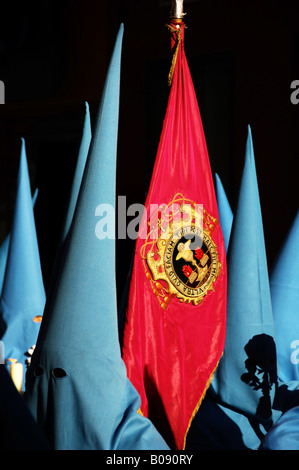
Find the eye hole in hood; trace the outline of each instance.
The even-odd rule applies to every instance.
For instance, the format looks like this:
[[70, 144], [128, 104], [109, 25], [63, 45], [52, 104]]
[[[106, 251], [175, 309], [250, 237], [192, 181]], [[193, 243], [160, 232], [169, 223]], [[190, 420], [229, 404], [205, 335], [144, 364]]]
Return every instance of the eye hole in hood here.
[[37, 377], [41, 377], [43, 373], [43, 368], [41, 366], [37, 366], [34, 371], [34, 375]]
[[52, 376], [57, 379], [60, 379], [66, 376], [67, 375], [64, 369], [60, 368], [55, 368], [50, 372], [52, 372]]

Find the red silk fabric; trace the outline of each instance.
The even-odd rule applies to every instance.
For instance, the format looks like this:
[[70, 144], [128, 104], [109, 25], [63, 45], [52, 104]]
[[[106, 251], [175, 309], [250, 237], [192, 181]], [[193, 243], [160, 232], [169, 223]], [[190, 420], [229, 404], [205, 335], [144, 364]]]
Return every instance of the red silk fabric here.
[[[192, 419], [203, 397], [224, 349], [226, 316], [226, 264], [224, 242], [219, 223], [211, 236], [216, 245], [221, 266], [221, 271], [213, 286], [199, 305], [181, 302], [174, 297], [164, 311], [146, 275], [141, 255], [144, 239], [139, 236], [137, 240], [124, 330], [122, 355], [127, 368], [129, 378], [141, 396], [141, 410], [144, 415], [150, 418], [171, 448], [184, 449], [186, 437]], [[181, 193], [186, 198], [201, 204], [210, 215], [219, 220], [218, 211], [206, 143], [197, 101], [184, 50], [184, 23], [177, 25], [174, 21], [170, 26], [177, 29], [172, 32], [171, 45], [173, 49], [178, 48], [173, 78], [164, 122], [151, 181], [145, 205], [147, 218], [149, 214], [150, 204], [169, 204], [177, 193]], [[178, 43], [179, 33], [182, 37]]]

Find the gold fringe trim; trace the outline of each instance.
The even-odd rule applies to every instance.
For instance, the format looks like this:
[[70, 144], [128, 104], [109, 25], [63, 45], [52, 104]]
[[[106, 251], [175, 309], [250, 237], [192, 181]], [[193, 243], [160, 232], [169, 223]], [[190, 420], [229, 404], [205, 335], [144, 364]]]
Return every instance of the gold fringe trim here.
[[[176, 28], [168, 24], [167, 23], [167, 27], [171, 33], [177, 33], [177, 40], [175, 48], [172, 59], [172, 61], [170, 69], [168, 76], [168, 86], [171, 86], [174, 72], [177, 59], [177, 57], [181, 41], [181, 25], [177, 25], [180, 27]], [[185, 25], [182, 26], [185, 27]]]
[[[184, 439], [183, 450], [185, 449], [187, 436], [193, 420], [195, 416], [198, 411], [201, 404], [212, 381], [216, 370], [217, 370], [220, 361], [223, 355], [223, 353], [222, 353], [220, 358], [206, 385], [205, 389], [191, 416], [185, 435]], [[141, 410], [141, 408], [140, 407], [137, 411], [138, 415], [144, 416]]]
[[187, 435], [191, 426], [193, 420], [195, 416], [198, 411], [201, 404], [212, 381], [215, 373], [218, 367], [218, 365], [223, 355], [223, 353], [222, 353], [220, 358], [206, 385], [205, 389], [202, 395], [193, 412], [189, 421], [189, 423], [185, 434], [184, 441], [183, 450], [185, 449], [186, 443]]

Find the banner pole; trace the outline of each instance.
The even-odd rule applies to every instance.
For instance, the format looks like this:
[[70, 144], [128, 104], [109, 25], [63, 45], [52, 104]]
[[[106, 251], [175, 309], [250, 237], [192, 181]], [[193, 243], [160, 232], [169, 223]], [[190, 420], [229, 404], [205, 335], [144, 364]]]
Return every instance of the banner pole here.
[[185, 15], [185, 14], [183, 11], [183, 0], [172, 0], [172, 4], [170, 16], [170, 19], [173, 19], [178, 21], [182, 21], [182, 20]]

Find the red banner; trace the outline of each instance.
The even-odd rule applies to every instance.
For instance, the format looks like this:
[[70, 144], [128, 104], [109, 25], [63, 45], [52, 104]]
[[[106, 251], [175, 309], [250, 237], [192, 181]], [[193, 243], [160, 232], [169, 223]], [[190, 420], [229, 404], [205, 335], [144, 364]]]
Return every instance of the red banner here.
[[184, 449], [188, 429], [209, 385], [224, 348], [226, 316], [226, 265], [225, 252], [208, 153], [198, 105], [184, 50], [184, 23], [172, 22], [170, 26], [173, 57], [172, 82], [169, 99], [145, 208], [144, 216], [137, 239], [123, 339], [123, 358], [127, 367], [129, 378], [141, 396], [141, 412], [152, 420], [171, 448]]

